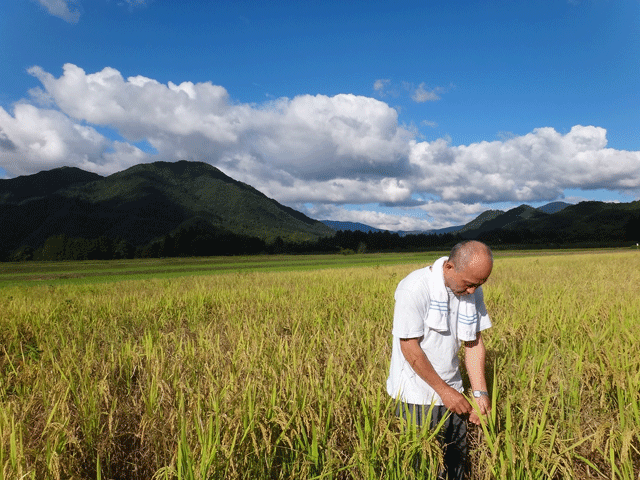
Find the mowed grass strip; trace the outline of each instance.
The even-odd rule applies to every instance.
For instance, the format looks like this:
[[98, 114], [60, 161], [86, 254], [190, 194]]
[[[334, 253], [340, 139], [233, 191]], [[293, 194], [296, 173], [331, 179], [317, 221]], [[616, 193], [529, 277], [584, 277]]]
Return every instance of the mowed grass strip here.
[[[402, 428], [384, 391], [390, 352], [394, 289], [401, 278], [422, 264], [381, 264], [320, 270], [241, 272], [108, 283], [5, 287], [0, 298], [0, 478], [120, 478], [124, 479], [303, 478], [414, 478], [414, 454], [423, 455], [421, 478], [435, 477], [441, 452], [431, 433]], [[495, 409], [482, 428], [472, 429], [472, 479], [589, 478], [637, 479], [640, 469], [640, 297], [636, 292], [640, 276], [640, 255], [634, 252], [498, 258], [484, 293], [495, 326], [485, 335]]]

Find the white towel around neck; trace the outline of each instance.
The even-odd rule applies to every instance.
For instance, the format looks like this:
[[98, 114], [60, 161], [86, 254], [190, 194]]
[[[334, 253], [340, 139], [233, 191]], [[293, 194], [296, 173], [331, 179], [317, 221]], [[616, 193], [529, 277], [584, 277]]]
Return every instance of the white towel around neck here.
[[[448, 257], [441, 257], [431, 267], [433, 274], [429, 276], [428, 286], [429, 288], [430, 302], [426, 320], [426, 325], [430, 328], [439, 332], [445, 332], [449, 330], [448, 321], [449, 309], [448, 305], [449, 297], [444, 281], [443, 270], [443, 263], [448, 260]], [[473, 341], [477, 339], [478, 325], [478, 313], [476, 309], [476, 298], [475, 293], [464, 295], [459, 297], [459, 303], [457, 323], [457, 333], [459, 341]], [[478, 287], [477, 291], [482, 287]]]

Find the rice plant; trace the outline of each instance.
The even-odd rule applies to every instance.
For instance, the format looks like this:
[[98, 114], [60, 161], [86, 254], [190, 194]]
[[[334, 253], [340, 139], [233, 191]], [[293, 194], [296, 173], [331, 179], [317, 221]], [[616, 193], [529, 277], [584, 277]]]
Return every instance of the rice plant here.
[[[393, 293], [399, 280], [418, 266], [402, 264], [304, 271], [248, 272], [125, 281], [101, 284], [15, 286], [1, 289], [0, 309], [0, 479], [206, 479], [305, 478], [328, 479], [436, 478], [442, 453], [433, 432], [416, 430], [394, 418], [394, 405], [384, 392], [391, 346]], [[640, 470], [640, 298], [635, 289], [640, 280], [640, 257], [635, 251], [592, 254], [516, 256], [497, 256], [494, 271], [484, 290], [494, 326], [485, 336], [494, 408], [481, 427], [471, 428], [471, 479], [590, 478], [639, 479]], [[438, 255], [424, 255], [426, 265]]]

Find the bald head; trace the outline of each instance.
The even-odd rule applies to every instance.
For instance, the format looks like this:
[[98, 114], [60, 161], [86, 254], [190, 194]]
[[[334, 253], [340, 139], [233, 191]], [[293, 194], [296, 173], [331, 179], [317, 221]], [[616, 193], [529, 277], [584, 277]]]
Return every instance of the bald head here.
[[443, 266], [443, 270], [445, 285], [451, 289], [457, 295], [463, 295], [473, 293], [477, 287], [483, 284], [487, 279], [492, 271], [493, 263], [493, 256], [489, 247], [484, 243], [477, 241], [463, 241], [454, 246], [447, 261]]
[[485, 244], [481, 242], [473, 240], [468, 240], [456, 244], [451, 251], [449, 256], [448, 261], [452, 263], [457, 271], [462, 271], [472, 264], [484, 263], [489, 262], [492, 266], [493, 262], [493, 255], [489, 247]]

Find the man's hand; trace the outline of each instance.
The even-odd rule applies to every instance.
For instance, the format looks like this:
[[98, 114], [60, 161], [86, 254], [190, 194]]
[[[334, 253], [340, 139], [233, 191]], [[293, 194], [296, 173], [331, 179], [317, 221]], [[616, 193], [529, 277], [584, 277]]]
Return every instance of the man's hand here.
[[444, 382], [434, 369], [421, 347], [419, 338], [411, 338], [407, 339], [401, 339], [401, 351], [405, 358], [417, 375], [433, 388], [442, 400], [445, 407], [452, 412], [461, 415], [470, 414], [473, 410], [472, 406], [462, 394]]
[[438, 392], [446, 408], [452, 412], [462, 415], [473, 412], [473, 410], [471, 405], [461, 393], [451, 387], [447, 386], [442, 392]]
[[477, 425], [481, 425], [481, 421], [480, 418], [475, 411], [472, 411], [469, 416], [469, 421], [474, 424]]
[[446, 408], [455, 413], [462, 415], [470, 413], [473, 410], [470, 404], [463, 395], [453, 388], [448, 385], [436, 372], [419, 344], [420, 338], [412, 338], [408, 339], [401, 339], [401, 350], [405, 358], [415, 372], [419, 376], [436, 391], [442, 400]]
[[489, 397], [484, 395], [479, 396], [481, 397], [475, 398], [475, 399], [480, 411], [483, 415], [485, 415], [489, 413], [491, 409], [491, 401]]
[[[490, 399], [486, 396], [483, 395], [474, 399], [480, 414], [483, 416], [488, 414], [491, 409], [491, 403]], [[477, 411], [474, 408], [470, 413], [469, 417], [469, 421], [477, 425], [481, 425], [481, 421]]]

